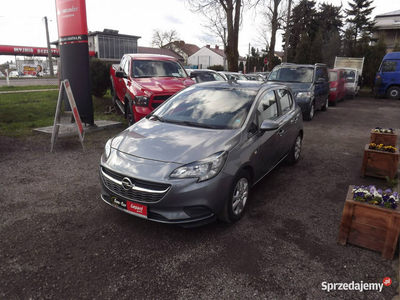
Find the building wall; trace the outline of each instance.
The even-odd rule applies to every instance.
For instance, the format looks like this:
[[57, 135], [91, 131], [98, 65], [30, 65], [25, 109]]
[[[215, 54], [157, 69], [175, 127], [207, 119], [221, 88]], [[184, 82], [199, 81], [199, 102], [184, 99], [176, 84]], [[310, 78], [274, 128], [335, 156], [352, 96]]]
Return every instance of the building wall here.
[[198, 66], [199, 69], [205, 69], [210, 66], [215, 65], [223, 65], [223, 57], [206, 47], [204, 47], [192, 55], [188, 57], [188, 64], [194, 66]]
[[385, 42], [387, 46], [387, 52], [392, 52], [396, 42], [400, 43], [400, 15], [396, 15], [392, 16], [382, 17], [375, 18], [376, 24], [376, 29], [373, 34], [372, 40], [377, 41], [383, 32], [385, 36]]

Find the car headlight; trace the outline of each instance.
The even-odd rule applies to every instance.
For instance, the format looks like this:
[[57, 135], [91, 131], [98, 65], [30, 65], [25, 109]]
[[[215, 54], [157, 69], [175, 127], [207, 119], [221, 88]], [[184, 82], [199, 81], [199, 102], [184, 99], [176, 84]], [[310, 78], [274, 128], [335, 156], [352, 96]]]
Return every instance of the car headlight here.
[[170, 178], [198, 178], [198, 183], [212, 178], [216, 176], [220, 172], [224, 165], [226, 161], [228, 154], [225, 150], [220, 152], [216, 153], [207, 157], [203, 159], [183, 166], [176, 169], [170, 174]]
[[151, 97], [143, 96], [135, 96], [133, 100], [133, 103], [138, 106], [148, 106], [150, 98]]
[[336, 91], [338, 89], [336, 88], [330, 88], [330, 91]]
[[314, 94], [313, 92], [301, 92], [297, 93], [296, 97], [299, 98], [311, 98], [315, 95]]
[[111, 153], [111, 147], [112, 139], [109, 139], [106, 144], [105, 147], [105, 151], [104, 153], [106, 161], [109, 157]]

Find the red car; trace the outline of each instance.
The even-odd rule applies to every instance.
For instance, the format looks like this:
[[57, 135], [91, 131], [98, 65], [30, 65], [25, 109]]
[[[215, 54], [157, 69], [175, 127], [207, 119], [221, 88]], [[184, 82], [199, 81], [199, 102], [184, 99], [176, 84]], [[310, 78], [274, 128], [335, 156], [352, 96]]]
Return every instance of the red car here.
[[189, 78], [184, 68], [177, 59], [169, 56], [150, 54], [125, 54], [121, 60], [120, 64], [112, 65], [110, 69], [111, 90], [115, 109], [124, 113], [130, 126], [150, 113], [175, 93], [195, 83], [192, 79]]
[[329, 101], [329, 105], [334, 106], [336, 105], [338, 100], [345, 99], [346, 93], [347, 84], [346, 83], [346, 75], [345, 70], [341, 69], [332, 69], [329, 71], [330, 79], [330, 88]]

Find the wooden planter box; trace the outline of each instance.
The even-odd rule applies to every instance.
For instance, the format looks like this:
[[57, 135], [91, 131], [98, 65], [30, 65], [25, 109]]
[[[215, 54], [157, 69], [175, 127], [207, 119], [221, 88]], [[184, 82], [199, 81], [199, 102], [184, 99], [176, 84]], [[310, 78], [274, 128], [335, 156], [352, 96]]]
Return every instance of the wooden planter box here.
[[386, 133], [374, 132], [373, 128], [371, 131], [371, 134], [370, 143], [381, 144], [385, 145], [386, 146], [391, 146], [396, 147], [397, 139], [397, 134], [393, 133]]
[[345, 245], [348, 243], [383, 253], [381, 257], [392, 260], [393, 259], [396, 248], [400, 230], [400, 213], [399, 208], [395, 210], [361, 202], [354, 201], [352, 192], [353, 186], [350, 186], [346, 197], [338, 238], [338, 244]]
[[368, 143], [365, 147], [364, 157], [361, 172], [362, 177], [366, 176], [370, 176], [382, 178], [386, 178], [387, 175], [391, 180], [395, 179], [399, 158], [399, 150], [397, 149], [395, 153], [380, 151], [376, 150], [368, 149], [369, 145]]

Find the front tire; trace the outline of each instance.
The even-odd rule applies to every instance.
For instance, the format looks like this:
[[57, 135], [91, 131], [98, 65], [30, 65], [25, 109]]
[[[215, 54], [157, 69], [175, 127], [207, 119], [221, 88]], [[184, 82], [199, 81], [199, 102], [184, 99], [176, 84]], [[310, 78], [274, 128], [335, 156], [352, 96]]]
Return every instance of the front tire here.
[[302, 137], [300, 133], [297, 137], [293, 146], [289, 153], [288, 158], [288, 162], [291, 164], [295, 164], [299, 161], [302, 147]]
[[325, 104], [322, 106], [321, 105], [321, 109], [322, 111], [326, 111], [328, 109], [329, 105], [329, 96], [326, 100]]
[[315, 112], [315, 107], [314, 100], [311, 104], [311, 105], [308, 111], [305, 113], [304, 118], [305, 120], [310, 121], [312, 120]]
[[389, 90], [387, 92], [387, 97], [390, 99], [399, 100], [400, 98], [400, 88], [396, 86], [389, 88]]
[[248, 200], [249, 195], [250, 183], [249, 175], [246, 171], [242, 170], [236, 176], [229, 193], [225, 203], [224, 209], [219, 218], [221, 220], [228, 223], [234, 223], [240, 220], [244, 214], [245, 206]]
[[135, 120], [133, 112], [132, 105], [129, 103], [128, 102], [126, 109], [126, 118], [128, 125], [129, 126], [133, 125], [135, 122]]

